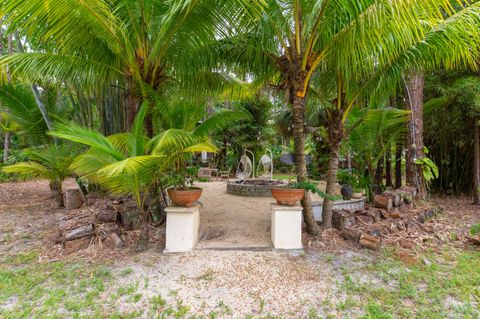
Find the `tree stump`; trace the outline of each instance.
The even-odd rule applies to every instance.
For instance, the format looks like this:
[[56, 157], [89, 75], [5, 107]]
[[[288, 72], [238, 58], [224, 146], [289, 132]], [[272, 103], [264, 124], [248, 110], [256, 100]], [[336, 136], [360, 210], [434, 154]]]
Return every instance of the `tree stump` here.
[[355, 214], [350, 211], [346, 210], [333, 210], [332, 213], [332, 226], [337, 229], [341, 231], [346, 227], [349, 227], [355, 224]]
[[375, 195], [373, 201], [374, 207], [379, 208], [381, 208], [386, 210], [389, 212], [391, 211], [393, 207], [392, 200], [390, 197], [383, 195]]
[[66, 190], [65, 195], [65, 206], [67, 210], [73, 209], [77, 209], [81, 207], [83, 203], [83, 198], [80, 189], [76, 188], [71, 188]]
[[399, 207], [402, 203], [402, 199], [400, 193], [397, 192], [392, 190], [387, 190], [382, 194], [392, 199], [392, 203], [394, 207]]

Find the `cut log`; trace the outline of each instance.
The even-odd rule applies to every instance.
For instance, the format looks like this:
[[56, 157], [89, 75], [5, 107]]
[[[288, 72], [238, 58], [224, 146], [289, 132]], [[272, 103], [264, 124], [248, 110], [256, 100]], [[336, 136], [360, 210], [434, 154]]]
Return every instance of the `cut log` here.
[[380, 239], [374, 236], [364, 233], [363, 233], [360, 235], [359, 242], [362, 247], [368, 248], [374, 250], [379, 250], [380, 246]]
[[359, 241], [361, 234], [361, 232], [357, 230], [353, 229], [345, 228], [341, 231], [341, 235], [344, 239], [357, 242]]
[[73, 209], [77, 209], [81, 207], [83, 203], [83, 198], [80, 189], [76, 188], [71, 188], [66, 190], [65, 195], [65, 206], [67, 210]]
[[91, 242], [92, 238], [90, 237], [83, 237], [77, 239], [65, 242], [64, 247], [65, 251], [69, 254], [73, 253], [80, 250], [88, 248]]
[[116, 233], [112, 233], [110, 234], [112, 241], [113, 239], [114, 247], [117, 248], [121, 248], [125, 247], [125, 243], [121, 237]]
[[392, 200], [390, 197], [383, 195], [375, 195], [373, 201], [374, 207], [385, 209], [388, 211], [391, 211], [393, 207]]
[[101, 210], [96, 213], [96, 222], [101, 223], [111, 222], [115, 222], [118, 221], [118, 212], [114, 210]]
[[400, 193], [396, 191], [391, 190], [387, 190], [382, 194], [392, 199], [392, 205], [395, 207], [399, 207], [402, 203], [402, 198]]
[[59, 224], [59, 230], [62, 232], [81, 227], [92, 223], [92, 218], [88, 215], [82, 215], [69, 219], [61, 220]]
[[137, 211], [135, 210], [131, 210], [120, 213], [120, 216], [121, 222], [125, 230], [132, 230], [139, 229], [140, 227], [139, 215]]
[[332, 213], [332, 223], [333, 227], [341, 231], [346, 227], [349, 227], [355, 224], [355, 216], [353, 212], [346, 210], [333, 210]]
[[83, 237], [92, 236], [94, 235], [94, 229], [93, 224], [89, 224], [87, 225], [81, 226], [77, 228], [65, 231], [63, 234], [64, 241], [69, 241]]

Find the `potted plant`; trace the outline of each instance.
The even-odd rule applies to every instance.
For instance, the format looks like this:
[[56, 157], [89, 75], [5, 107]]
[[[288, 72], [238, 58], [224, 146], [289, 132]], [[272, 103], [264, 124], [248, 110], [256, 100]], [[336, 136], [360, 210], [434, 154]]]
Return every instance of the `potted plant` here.
[[277, 202], [278, 205], [294, 206], [296, 202], [302, 200], [305, 194], [305, 190], [300, 183], [296, 182], [294, 183], [290, 183], [284, 188], [272, 188], [271, 191], [272, 195]]
[[353, 191], [352, 198], [357, 199], [363, 198], [364, 188], [359, 185], [355, 185], [353, 188]]
[[166, 190], [170, 199], [175, 206], [186, 207], [191, 207], [193, 203], [199, 200], [202, 194], [202, 189], [197, 187], [193, 186], [194, 179], [193, 175], [187, 176], [188, 169], [184, 174], [171, 174], [167, 180], [167, 184], [172, 186]]

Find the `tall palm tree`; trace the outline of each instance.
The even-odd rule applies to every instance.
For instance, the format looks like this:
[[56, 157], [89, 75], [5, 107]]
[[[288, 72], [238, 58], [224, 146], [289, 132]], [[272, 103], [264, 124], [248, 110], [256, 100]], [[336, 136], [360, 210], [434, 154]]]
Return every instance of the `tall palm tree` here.
[[[319, 74], [329, 78], [333, 88], [333, 95], [328, 102], [333, 105], [328, 111], [329, 122], [332, 123], [329, 138], [332, 153], [328, 178], [327, 192], [333, 193], [333, 186], [338, 165], [338, 148], [342, 139], [343, 123], [357, 98], [358, 92], [346, 87], [364, 80], [369, 75], [375, 72], [379, 65], [387, 65], [401, 54], [410, 43], [423, 39], [423, 28], [419, 20], [420, 15], [441, 18], [443, 12], [452, 10], [449, 1], [428, 0], [422, 1], [359, 0], [323, 1], [311, 1], [295, 0], [285, 1], [269, 0], [263, 15], [252, 23], [240, 30], [239, 34], [221, 40], [217, 46], [223, 54], [219, 56], [225, 65], [229, 65], [237, 72], [252, 75], [258, 85], [269, 84], [283, 92], [286, 100], [292, 110], [297, 180], [302, 181], [307, 178], [304, 148], [306, 99], [309, 95], [311, 83]], [[307, 231], [313, 234], [318, 233], [318, 228], [314, 221], [309, 195], [302, 202]], [[331, 211], [331, 201], [325, 200], [327, 211]], [[326, 226], [330, 227], [329, 218], [326, 218]]]
[[[86, 87], [106, 87], [114, 84], [125, 86], [127, 103], [126, 118], [126, 129], [131, 128], [136, 114], [144, 98], [146, 86], [162, 92], [178, 88], [192, 91], [194, 82], [199, 86], [203, 84], [210, 89], [220, 83], [229, 80], [225, 78], [215, 80], [207, 73], [199, 71], [199, 67], [203, 62], [203, 56], [194, 54], [195, 48], [227, 33], [232, 25], [246, 15], [258, 14], [263, 1], [231, 0], [178, 0], [174, 1], [150, 0], [89, 0], [85, 1], [59, 0], [46, 3], [42, 0], [4, 0], [1, 9], [5, 24], [9, 26], [9, 32], [15, 31], [42, 49], [38, 51], [14, 54], [3, 57], [0, 62], [4, 66], [8, 65], [13, 71], [13, 75], [31, 82], [66, 81]], [[147, 116], [147, 126], [150, 136], [153, 132], [151, 118]], [[210, 81], [193, 81], [208, 77]]]

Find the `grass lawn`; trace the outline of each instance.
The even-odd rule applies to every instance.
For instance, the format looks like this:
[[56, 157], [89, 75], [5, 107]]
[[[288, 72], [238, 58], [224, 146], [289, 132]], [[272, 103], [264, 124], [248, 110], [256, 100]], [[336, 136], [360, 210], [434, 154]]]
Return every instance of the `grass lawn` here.
[[[319, 307], [311, 307], [307, 318], [341, 318], [386, 319], [403, 318], [407, 319], [480, 318], [480, 252], [449, 249], [441, 253], [428, 253], [414, 259], [399, 258], [396, 251], [387, 249], [372, 262], [351, 263], [337, 268], [332, 275], [339, 279], [334, 290], [343, 297], [333, 303], [333, 299], [312, 300], [312, 304], [323, 305]], [[217, 308], [206, 316], [198, 317], [183, 300], [174, 298], [175, 302], [167, 302], [165, 296], [145, 297], [141, 292], [149, 283], [149, 278], [140, 281], [132, 278], [131, 282], [125, 285], [118, 285], [117, 278], [131, 277], [133, 270], [128, 268], [118, 270], [111, 264], [91, 264], [84, 262], [58, 262], [44, 263], [38, 262], [38, 252], [32, 252], [4, 258], [0, 265], [0, 318], [203, 318], [221, 318], [232, 314], [227, 304], [219, 304]], [[265, 313], [258, 313], [246, 316], [246, 318], [283, 318]], [[119, 301], [130, 306], [133, 311], [121, 312], [117, 308]], [[324, 256], [324, 264], [334, 263], [336, 256]]]

